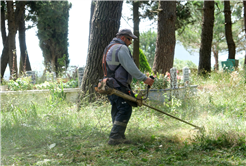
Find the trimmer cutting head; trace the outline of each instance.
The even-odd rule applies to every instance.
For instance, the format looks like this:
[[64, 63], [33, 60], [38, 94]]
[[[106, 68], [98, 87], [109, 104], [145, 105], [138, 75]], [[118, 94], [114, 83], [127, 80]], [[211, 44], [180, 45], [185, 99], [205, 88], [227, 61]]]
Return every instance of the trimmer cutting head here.
[[198, 127], [196, 127], [192, 130], [197, 130], [201, 133], [200, 134], [205, 132], [206, 131], [204, 126], [200, 127], [196, 126]]

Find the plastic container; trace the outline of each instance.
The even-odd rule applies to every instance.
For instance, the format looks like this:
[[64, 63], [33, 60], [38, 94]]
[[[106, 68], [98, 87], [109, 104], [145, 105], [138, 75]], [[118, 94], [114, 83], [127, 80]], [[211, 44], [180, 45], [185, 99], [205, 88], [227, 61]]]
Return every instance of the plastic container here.
[[231, 72], [236, 70], [238, 67], [238, 60], [232, 59], [227, 59], [227, 61], [222, 61], [221, 63], [223, 71]]

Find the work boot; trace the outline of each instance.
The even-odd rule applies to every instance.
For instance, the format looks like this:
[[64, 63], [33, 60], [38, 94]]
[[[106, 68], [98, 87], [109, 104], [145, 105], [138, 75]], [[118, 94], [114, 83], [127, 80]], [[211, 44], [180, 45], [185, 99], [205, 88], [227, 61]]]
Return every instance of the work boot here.
[[132, 144], [132, 141], [131, 140], [127, 140], [126, 138], [124, 139], [122, 140], [124, 140], [123, 143], [124, 144]]
[[121, 135], [121, 137], [124, 139], [126, 139], [125, 134], [126, 127], [122, 130]]
[[121, 139], [121, 138], [125, 139], [125, 133], [126, 127], [126, 123], [118, 122], [114, 122], [114, 124], [111, 130], [110, 135], [109, 137], [115, 139]]
[[126, 144], [130, 144], [133, 143], [129, 140], [123, 139], [124, 138], [118, 139], [114, 139], [110, 138], [108, 142], [108, 145], [113, 145]]
[[110, 138], [108, 142], [108, 145], [117, 145], [122, 144], [123, 139], [114, 139]]

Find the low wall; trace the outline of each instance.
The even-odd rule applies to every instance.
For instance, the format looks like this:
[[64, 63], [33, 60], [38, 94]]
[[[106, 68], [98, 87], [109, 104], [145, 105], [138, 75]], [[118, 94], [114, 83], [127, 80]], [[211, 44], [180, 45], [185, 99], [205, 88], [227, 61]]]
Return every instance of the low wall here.
[[197, 92], [197, 85], [192, 85], [188, 87], [182, 87], [175, 89], [150, 89], [149, 94], [149, 100], [156, 101], [164, 102], [166, 100], [170, 100], [172, 97], [173, 96], [179, 99], [183, 99], [184, 98], [188, 95], [188, 96], [193, 95]]
[[[27, 90], [25, 91], [0, 91], [1, 105], [1, 109], [5, 107], [5, 106], [12, 105], [25, 104], [29, 104], [32, 102], [43, 104], [50, 96], [50, 90]], [[77, 102], [77, 98], [80, 91], [80, 89], [78, 88], [67, 88], [69, 89], [64, 89], [64, 93], [66, 93], [66, 99], [67, 101], [76, 103]]]
[[194, 95], [197, 91], [197, 85], [192, 85], [188, 87], [182, 87], [175, 89], [150, 89], [149, 92], [149, 96], [148, 94], [149, 100], [154, 101], [164, 102], [166, 100], [170, 100], [172, 96], [175, 96], [177, 98], [182, 99], [186, 97], [187, 96]]
[[[50, 96], [50, 90], [27, 90], [25, 91], [0, 91], [1, 105], [1, 109], [7, 106], [22, 104], [31, 104], [31, 102], [39, 103], [41, 104], [45, 102]], [[155, 89], [151, 89], [150, 88], [148, 98], [149, 96], [149, 100], [154, 101], [164, 102], [166, 99], [170, 100], [172, 96], [174, 96], [178, 98], [183, 98], [188, 94], [194, 94], [197, 90], [197, 85], [193, 85], [189, 87], [183, 87], [176, 89], [158, 89], [160, 90]], [[76, 103], [77, 101], [80, 90], [80, 88], [67, 88], [69, 89], [64, 89], [64, 93], [66, 93], [66, 100], [73, 103]]]

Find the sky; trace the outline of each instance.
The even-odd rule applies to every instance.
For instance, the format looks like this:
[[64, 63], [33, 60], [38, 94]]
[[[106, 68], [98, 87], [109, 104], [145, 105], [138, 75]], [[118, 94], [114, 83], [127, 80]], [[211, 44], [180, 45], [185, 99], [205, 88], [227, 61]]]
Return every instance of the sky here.
[[[88, 48], [89, 24], [90, 12], [90, 0], [69, 0], [72, 4], [72, 8], [70, 9], [69, 16], [69, 30], [68, 39], [69, 45], [68, 50], [70, 61], [70, 66], [74, 66], [83, 67], [86, 65], [87, 52]], [[36, 35], [37, 29], [33, 28], [26, 31], [26, 39], [27, 49], [31, 66], [33, 71], [37, 71], [40, 75], [44, 71], [42, 51], [39, 46], [39, 41]], [[175, 53], [175, 58], [182, 60], [189, 60], [193, 61], [197, 66], [199, 62], [199, 57], [198, 53], [191, 55], [186, 51], [182, 45], [176, 44]], [[130, 28], [133, 32], [133, 24], [132, 20], [127, 20], [127, 17], [131, 17], [130, 5], [124, 3], [123, 8], [120, 29], [125, 28]], [[156, 23], [152, 25], [149, 21], [141, 21], [139, 26], [140, 32], [147, 31], [151, 29], [156, 31], [157, 29]], [[19, 61], [19, 55], [20, 53], [19, 48], [18, 35], [17, 33], [16, 44], [17, 54], [17, 58]], [[7, 67], [4, 77], [7, 80], [9, 76], [9, 70]], [[219, 60], [227, 60], [227, 55], [220, 55]], [[214, 62], [213, 56], [211, 59], [211, 63], [213, 66]], [[2, 40], [0, 40], [1, 49], [2, 51]], [[235, 58], [243, 57], [243, 55], [240, 55]]]

